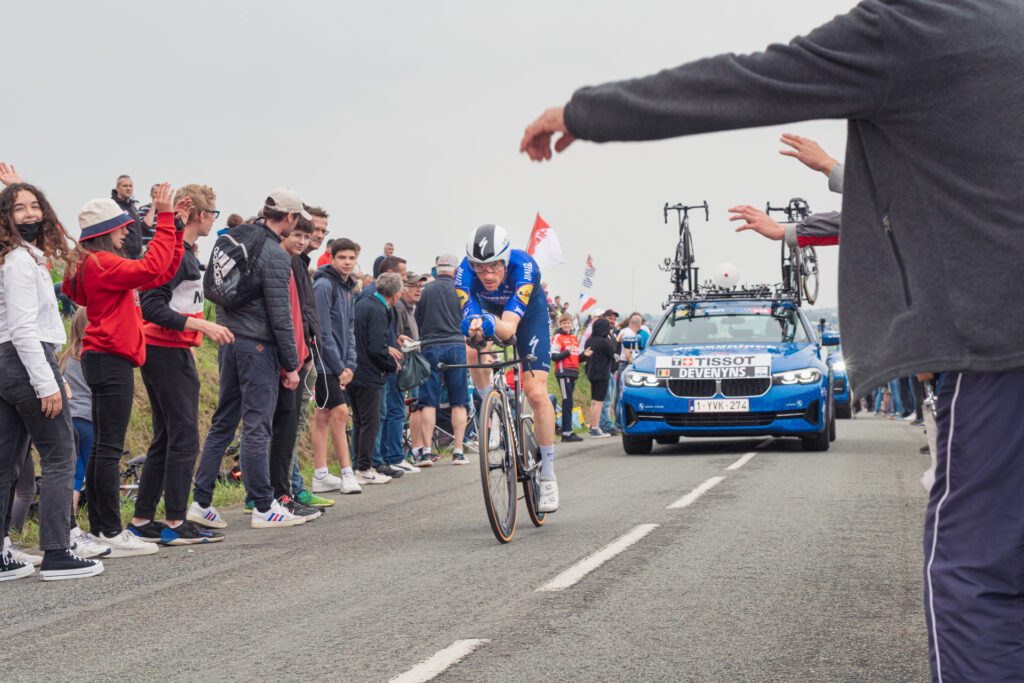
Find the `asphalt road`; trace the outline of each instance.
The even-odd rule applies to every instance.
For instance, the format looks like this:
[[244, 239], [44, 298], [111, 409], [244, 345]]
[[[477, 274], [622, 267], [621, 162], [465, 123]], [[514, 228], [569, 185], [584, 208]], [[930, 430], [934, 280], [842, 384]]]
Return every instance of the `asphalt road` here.
[[[651, 456], [625, 456], [616, 438], [557, 448], [562, 507], [540, 530], [532, 527], [522, 504], [516, 536], [508, 546], [496, 543], [484, 518], [478, 467], [439, 466], [344, 498], [321, 519], [293, 529], [253, 530], [239, 509], [222, 510], [230, 523], [224, 543], [192, 549], [171, 547], [149, 557], [107, 560], [105, 573], [93, 579], [47, 583], [28, 578], [0, 585], [0, 670], [8, 680], [167, 679], [172, 680], [313, 679], [386, 681], [406, 673], [407, 679], [464, 680], [883, 681], [928, 679], [927, 640], [922, 606], [921, 539], [926, 493], [917, 481], [927, 463], [921, 430], [899, 422], [870, 417], [839, 423], [839, 438], [828, 453], [805, 453], [791, 440], [686, 440], [675, 446], [657, 446]], [[631, 531], [634, 542], [563, 590], [537, 590]], [[685, 507], [667, 509], [696, 489]]]

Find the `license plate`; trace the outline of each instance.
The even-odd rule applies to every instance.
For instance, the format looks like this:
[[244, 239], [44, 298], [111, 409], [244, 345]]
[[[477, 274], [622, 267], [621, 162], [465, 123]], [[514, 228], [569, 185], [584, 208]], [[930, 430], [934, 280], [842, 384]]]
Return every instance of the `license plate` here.
[[689, 412], [694, 413], [719, 412], [749, 412], [749, 399], [744, 398], [742, 399], [694, 399], [690, 401], [689, 408]]

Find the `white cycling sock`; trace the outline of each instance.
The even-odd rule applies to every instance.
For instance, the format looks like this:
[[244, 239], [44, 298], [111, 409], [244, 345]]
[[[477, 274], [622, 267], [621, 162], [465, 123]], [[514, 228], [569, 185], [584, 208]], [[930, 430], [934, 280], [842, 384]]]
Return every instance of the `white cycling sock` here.
[[547, 446], [539, 446], [542, 462], [540, 476], [541, 480], [553, 480], [556, 478], [554, 472], [554, 448], [552, 444]]

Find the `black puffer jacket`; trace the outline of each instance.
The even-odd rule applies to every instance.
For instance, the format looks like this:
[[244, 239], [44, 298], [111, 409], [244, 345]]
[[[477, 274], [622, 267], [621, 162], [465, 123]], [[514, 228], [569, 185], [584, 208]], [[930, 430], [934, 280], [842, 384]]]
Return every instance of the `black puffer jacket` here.
[[262, 296], [239, 307], [230, 308], [217, 304], [217, 322], [231, 330], [234, 335], [266, 342], [276, 346], [279, 365], [284, 368], [297, 368], [299, 363], [290, 309], [289, 285], [291, 274], [291, 258], [280, 246], [281, 239], [261, 221], [244, 226], [265, 232], [266, 241], [257, 259], [257, 267], [263, 292]]
[[389, 332], [393, 325], [394, 311], [375, 295], [357, 299], [355, 307], [354, 333], [356, 345], [357, 365], [352, 384], [376, 387], [384, 387], [386, 375], [397, 371], [397, 364], [389, 352]]
[[585, 357], [586, 367], [586, 376], [591, 380], [605, 380], [609, 378], [616, 364], [615, 355], [617, 350], [616, 343], [609, 336], [611, 326], [609, 321], [604, 318], [599, 318], [593, 323], [592, 334], [588, 339], [585, 348], [593, 350], [592, 355]]

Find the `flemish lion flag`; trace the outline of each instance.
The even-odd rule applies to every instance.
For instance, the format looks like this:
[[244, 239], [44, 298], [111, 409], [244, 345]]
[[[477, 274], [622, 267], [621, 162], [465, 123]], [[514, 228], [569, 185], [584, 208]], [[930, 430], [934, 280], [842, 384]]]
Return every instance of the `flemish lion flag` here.
[[541, 267], [560, 265], [565, 263], [560, 243], [554, 230], [542, 219], [538, 213], [532, 231], [527, 251]]

